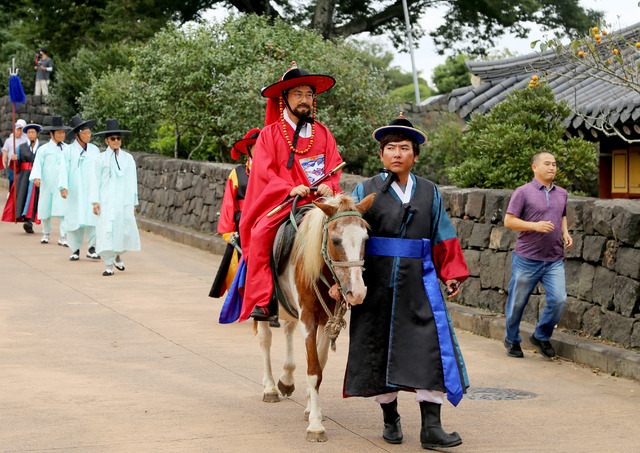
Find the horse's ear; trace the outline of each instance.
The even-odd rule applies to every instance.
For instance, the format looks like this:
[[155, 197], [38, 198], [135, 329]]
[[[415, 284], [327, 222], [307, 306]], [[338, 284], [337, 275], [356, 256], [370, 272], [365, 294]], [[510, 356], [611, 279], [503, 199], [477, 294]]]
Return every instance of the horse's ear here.
[[336, 206], [331, 206], [331, 205], [319, 202], [313, 201], [313, 204], [319, 208], [324, 212], [326, 216], [330, 218], [331, 217], [337, 213], [338, 209]]
[[356, 210], [362, 214], [363, 214], [369, 210], [374, 200], [376, 193], [373, 193], [368, 195], [361, 201], [356, 205]]

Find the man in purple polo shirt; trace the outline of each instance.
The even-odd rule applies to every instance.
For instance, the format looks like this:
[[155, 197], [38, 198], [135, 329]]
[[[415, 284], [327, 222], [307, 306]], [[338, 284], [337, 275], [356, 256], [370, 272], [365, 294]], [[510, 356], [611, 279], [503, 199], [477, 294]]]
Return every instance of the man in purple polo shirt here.
[[510, 357], [523, 357], [519, 327], [524, 309], [536, 285], [541, 283], [546, 293], [546, 305], [534, 332], [530, 338], [531, 343], [538, 348], [541, 354], [548, 358], [555, 357], [555, 351], [549, 340], [563, 312], [566, 302], [564, 259], [564, 251], [573, 245], [573, 240], [568, 231], [566, 213], [567, 191], [553, 184], [557, 169], [555, 158], [550, 152], [542, 151], [535, 154], [532, 158], [533, 181], [516, 189], [509, 203], [504, 223], [506, 227], [520, 232], [512, 258], [512, 274], [509, 287], [506, 311], [506, 336], [504, 344]]

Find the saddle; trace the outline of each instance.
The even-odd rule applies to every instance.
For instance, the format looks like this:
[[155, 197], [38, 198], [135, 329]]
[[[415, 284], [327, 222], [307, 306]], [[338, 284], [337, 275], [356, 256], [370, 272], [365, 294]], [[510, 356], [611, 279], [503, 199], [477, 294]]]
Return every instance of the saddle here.
[[[297, 311], [293, 305], [286, 299], [279, 286], [278, 277], [283, 271], [289, 259], [297, 232], [293, 225], [290, 216], [280, 225], [275, 238], [271, 258], [271, 267], [274, 286], [274, 295], [280, 302], [283, 308], [292, 316], [297, 319], [298, 315]], [[297, 208], [295, 214], [296, 227], [300, 224], [304, 216], [309, 210], [313, 208], [313, 204], [307, 204]]]

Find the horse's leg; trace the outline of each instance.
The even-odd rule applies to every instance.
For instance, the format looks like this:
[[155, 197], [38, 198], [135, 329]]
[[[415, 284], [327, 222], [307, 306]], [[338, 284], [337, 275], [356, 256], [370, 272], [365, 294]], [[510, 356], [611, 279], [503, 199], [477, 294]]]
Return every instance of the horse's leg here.
[[283, 368], [283, 372], [280, 377], [278, 384], [278, 388], [284, 397], [289, 397], [294, 392], [295, 388], [293, 373], [296, 367], [294, 353], [294, 333], [297, 323], [296, 321], [282, 321], [286, 342], [286, 353]]
[[279, 400], [278, 390], [275, 384], [272, 373], [270, 352], [272, 341], [272, 333], [268, 321], [259, 321], [257, 324], [259, 341], [263, 357], [263, 402], [278, 402]]
[[[301, 329], [305, 343], [305, 347], [307, 359], [307, 388], [308, 404], [304, 414], [308, 414], [309, 425], [307, 429], [307, 440], [314, 442], [323, 442], [327, 440], [325, 429], [322, 423], [322, 415], [319, 403], [319, 390], [322, 379], [322, 368], [319, 359], [316, 338], [318, 326], [318, 322], [314, 314], [307, 310], [303, 309], [300, 314]], [[301, 307], [316, 302], [313, 300], [307, 300], [305, 305], [301, 299]]]
[[[330, 342], [329, 338], [324, 331], [324, 326], [321, 325], [317, 330], [317, 343], [318, 359], [322, 372], [326, 365], [328, 358], [328, 353]], [[309, 387], [307, 390], [307, 407], [305, 411], [305, 417], [308, 421], [309, 414], [311, 410], [311, 401]]]

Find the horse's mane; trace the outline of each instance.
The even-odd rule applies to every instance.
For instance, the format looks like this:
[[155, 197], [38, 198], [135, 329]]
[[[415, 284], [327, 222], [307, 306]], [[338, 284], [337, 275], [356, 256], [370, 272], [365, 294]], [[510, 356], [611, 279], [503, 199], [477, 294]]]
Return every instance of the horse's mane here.
[[[326, 216], [324, 212], [319, 208], [314, 206], [304, 217], [299, 227], [299, 232], [294, 243], [292, 254], [292, 262], [297, 266], [301, 266], [306, 281], [311, 282], [315, 281], [319, 278], [325, 263], [321, 255], [323, 228], [323, 223]], [[325, 199], [324, 203], [338, 208], [336, 212], [341, 212], [355, 210], [354, 198], [348, 196], [340, 195], [339, 196]]]

